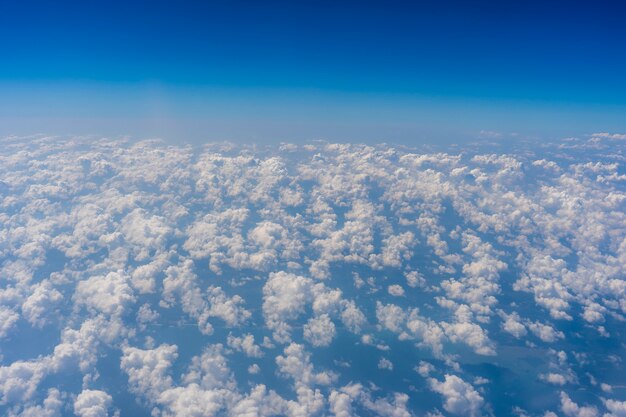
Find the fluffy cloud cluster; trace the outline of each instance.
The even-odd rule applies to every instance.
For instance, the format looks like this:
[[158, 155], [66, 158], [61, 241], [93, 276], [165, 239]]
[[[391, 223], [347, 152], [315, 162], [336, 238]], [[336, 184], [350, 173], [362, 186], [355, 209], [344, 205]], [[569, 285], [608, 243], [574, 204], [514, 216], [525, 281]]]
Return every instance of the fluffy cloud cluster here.
[[[197, 148], [159, 143], [38, 137], [1, 139], [0, 159], [0, 414], [12, 416], [104, 416], [143, 412], [145, 416], [389, 416], [436, 415], [624, 416], [623, 337], [626, 327], [626, 172], [622, 134], [596, 133], [584, 139], [571, 138], [554, 144], [470, 145], [438, 151], [418, 151], [399, 147], [317, 143], [264, 148], [217, 144]], [[508, 374], [519, 389], [502, 388], [490, 382]], [[536, 401], [522, 395], [542, 390], [548, 394]], [[127, 394], [135, 398], [130, 412]], [[507, 406], [497, 397], [506, 394]]]

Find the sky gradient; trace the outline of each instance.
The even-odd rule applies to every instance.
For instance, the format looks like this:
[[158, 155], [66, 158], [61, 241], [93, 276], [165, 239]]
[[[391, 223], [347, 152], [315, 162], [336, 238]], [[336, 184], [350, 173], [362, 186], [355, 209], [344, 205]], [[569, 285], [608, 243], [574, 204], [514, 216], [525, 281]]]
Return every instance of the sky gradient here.
[[324, 139], [375, 142], [385, 141], [406, 143], [475, 138], [487, 131], [506, 136], [554, 137], [626, 130], [626, 27], [622, 20], [626, 7], [615, 2], [595, 2], [583, 5], [560, 2], [399, 2], [244, 2], [240, 1], [182, 2], [65, 2], [61, 5], [27, 0], [0, 4], [0, 119], [3, 135], [34, 133], [157, 136], [173, 140], [216, 140], [267, 141]]

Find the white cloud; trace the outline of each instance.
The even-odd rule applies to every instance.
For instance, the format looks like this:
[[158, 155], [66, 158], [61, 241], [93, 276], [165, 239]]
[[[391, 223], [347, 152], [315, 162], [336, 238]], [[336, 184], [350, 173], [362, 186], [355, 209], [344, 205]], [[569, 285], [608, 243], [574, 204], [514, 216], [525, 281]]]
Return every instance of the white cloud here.
[[565, 392], [561, 391], [560, 395], [561, 403], [561, 410], [565, 416], [570, 417], [598, 417], [599, 415], [597, 408], [588, 406], [580, 406], [571, 400], [571, 399]]
[[78, 396], [74, 402], [74, 413], [80, 417], [106, 417], [109, 415], [108, 410], [111, 406], [112, 402], [112, 397], [104, 391], [96, 390], [83, 390]]
[[378, 363], [378, 369], [385, 370], [389, 370], [389, 371], [393, 370], [393, 363], [389, 360], [385, 358], [381, 358]]
[[435, 370], [434, 366], [430, 363], [425, 361], [420, 361], [419, 365], [414, 368], [416, 372], [418, 372], [422, 377], [426, 377]]
[[543, 341], [550, 343], [564, 338], [564, 334], [562, 332], [555, 330], [552, 326], [538, 322], [529, 322], [527, 325], [531, 332]]
[[251, 313], [241, 306], [246, 303], [240, 296], [236, 295], [232, 297], [227, 297], [223, 290], [219, 287], [210, 286], [207, 290], [210, 308], [208, 312], [210, 316], [221, 318], [228, 326], [236, 327], [246, 322], [250, 318]]
[[259, 358], [265, 356], [260, 346], [255, 343], [255, 337], [251, 334], [246, 334], [241, 337], [235, 337], [229, 334], [227, 340], [228, 346], [235, 350], [244, 352], [248, 357]]
[[161, 393], [172, 386], [173, 380], [170, 374], [170, 368], [178, 356], [177, 350], [177, 346], [164, 344], [154, 349], [146, 350], [130, 347], [123, 348], [120, 367], [128, 376], [129, 387], [131, 391], [144, 397], [151, 402], [155, 402]]
[[166, 224], [166, 220], [162, 217], [148, 214], [144, 209], [136, 208], [121, 220], [120, 227], [120, 231], [124, 237], [135, 249], [136, 254], [134, 259], [141, 260], [146, 260], [154, 251], [163, 250], [166, 240], [172, 232], [172, 229]]
[[626, 134], [610, 133], [604, 132], [600, 132], [598, 133], [594, 133], [591, 135], [593, 139], [594, 138], [610, 139], [617, 140], [626, 140]]
[[[0, 272], [5, 280], [0, 292], [0, 360], [0, 400], [12, 416], [57, 416], [71, 410], [73, 399], [87, 399], [103, 365], [99, 358], [122, 351], [121, 377], [148, 412], [165, 417], [199, 415], [261, 416], [355, 415], [361, 413], [394, 416], [410, 416], [409, 396], [373, 384], [365, 389], [358, 381], [338, 388], [334, 368], [347, 359], [323, 348], [338, 338], [358, 338], [355, 353], [392, 355], [399, 343], [429, 349], [435, 365], [420, 361], [416, 369], [444, 399], [442, 412], [474, 415], [489, 414], [490, 384], [477, 388], [449, 373], [450, 369], [477, 385], [483, 380], [465, 365], [467, 351], [452, 344], [466, 345], [488, 363], [514, 367], [497, 354], [532, 348], [540, 341], [558, 347], [593, 330], [606, 338], [609, 352], [572, 353], [583, 368], [617, 356], [612, 346], [626, 317], [626, 226], [623, 162], [619, 133], [596, 133], [589, 137], [542, 145], [512, 144], [508, 155], [491, 147], [486, 155], [479, 145], [453, 148], [455, 153], [412, 153], [405, 148], [323, 143], [300, 147], [284, 145], [285, 153], [278, 156], [275, 149], [222, 144], [196, 149], [147, 141], [131, 144], [118, 141], [47, 138], [5, 138], [0, 149]], [[610, 389], [582, 375], [561, 350], [546, 350], [546, 361], [528, 366], [539, 379], [562, 389], [561, 410], [565, 416], [622, 416], [622, 402], [590, 397], [584, 407], [575, 403], [566, 389]], [[84, 392], [47, 390], [50, 378], [82, 378]], [[284, 399], [273, 390], [274, 379], [258, 380], [277, 373], [292, 380]], [[92, 395], [94, 415], [115, 411], [104, 395]], [[181, 338], [197, 338], [211, 342], [190, 353]], [[229, 369], [227, 357], [242, 362], [243, 376]], [[38, 342], [22, 352], [19, 343], [31, 335]], [[344, 380], [356, 378], [353, 367], [340, 369]], [[539, 415], [544, 411], [528, 406], [518, 414]], [[260, 357], [281, 350], [275, 364]], [[387, 292], [397, 304], [383, 304]], [[144, 340], [143, 349], [131, 346]]]
[[212, 334], [213, 330], [212, 326], [208, 321], [210, 316], [208, 303], [205, 299], [198, 284], [198, 279], [193, 269], [193, 262], [187, 259], [176, 265], [169, 266], [165, 271], [166, 278], [163, 281], [163, 297], [161, 301], [161, 305], [168, 307], [172, 305], [178, 300], [182, 307], [183, 311], [191, 317], [197, 320], [198, 327], [203, 334]]
[[19, 318], [19, 314], [11, 309], [6, 307], [0, 306], [0, 338], [4, 338], [15, 325]]
[[284, 349], [284, 356], [280, 355], [276, 357], [276, 362], [280, 373], [291, 378], [295, 381], [296, 386], [329, 385], [336, 377], [333, 373], [323, 372], [315, 373], [313, 367], [310, 354], [305, 350], [303, 345], [292, 343]]
[[386, 329], [398, 334], [403, 331], [403, 327], [406, 321], [406, 314], [402, 308], [396, 305], [390, 304], [385, 305], [378, 301], [377, 300], [376, 309], [376, 316], [380, 324]]
[[304, 337], [308, 342], [317, 347], [326, 346], [330, 345], [334, 337], [336, 332], [334, 323], [332, 322], [327, 314], [323, 314], [319, 316], [311, 318], [303, 327]]
[[0, 367], [0, 405], [4, 405], [8, 403], [21, 402], [28, 400], [35, 392], [46, 371], [45, 366], [42, 362], [36, 361], [30, 362], [16, 361], [10, 365]]
[[604, 414], [604, 417], [626, 417], [626, 401], [622, 401], [610, 399], [603, 399], [604, 405], [609, 412], [610, 413]]
[[[62, 294], [54, 288], [50, 281], [46, 280], [37, 285], [29, 297], [22, 303], [22, 312], [26, 319], [33, 325], [37, 327], [43, 327], [49, 321], [50, 317], [63, 298]], [[2, 330], [0, 328], [0, 338], [2, 334]], [[3, 320], [0, 317], [0, 322]], [[1, 311], [0, 316], [2, 316]]]
[[404, 296], [405, 293], [403, 288], [399, 285], [390, 285], [388, 288], [388, 293], [393, 296], [399, 297]]
[[464, 381], [460, 378], [454, 375], [445, 374], [444, 381], [439, 381], [433, 378], [429, 380], [430, 386], [432, 390], [440, 394], [444, 397], [444, 409], [449, 412], [456, 415], [471, 416], [480, 416], [482, 413], [482, 408], [484, 404], [484, 400], [480, 394], [474, 389], [472, 385]]
[[226, 359], [223, 353], [223, 346], [219, 344], [206, 347], [201, 355], [194, 357], [187, 373], [184, 375], [183, 380], [186, 384], [196, 384], [205, 390], [214, 390], [220, 388], [227, 388], [231, 390], [235, 387], [234, 377], [229, 367]]
[[312, 283], [310, 279], [284, 272], [270, 273], [269, 278], [263, 288], [263, 313], [265, 317], [266, 324], [269, 329], [274, 331], [274, 338], [281, 343], [286, 343], [290, 341], [290, 327], [285, 321], [294, 319], [304, 312], [304, 308], [307, 302], [311, 297], [311, 287]]
[[499, 312], [500, 316], [503, 320], [502, 327], [503, 330], [508, 333], [519, 339], [520, 338], [525, 336], [528, 332], [525, 326], [521, 320], [519, 315], [515, 312], [508, 315], [501, 310]]
[[[26, 406], [20, 414], [19, 412], [19, 417], [61, 417], [64, 404], [64, 396], [57, 388], [50, 388], [47, 393], [47, 397], [43, 400], [43, 404]], [[17, 415], [9, 412], [9, 417]]]
[[441, 323], [445, 333], [452, 342], [468, 344], [477, 354], [491, 356], [496, 354], [494, 344], [488, 337], [486, 331], [476, 324], [467, 322], [458, 322], [453, 324], [445, 323]]
[[128, 306], [135, 301], [135, 297], [131, 288], [128, 284], [128, 277], [121, 272], [111, 272], [104, 276], [95, 276], [78, 283], [73, 298], [77, 305], [86, 307], [106, 314], [115, 315], [121, 315]]

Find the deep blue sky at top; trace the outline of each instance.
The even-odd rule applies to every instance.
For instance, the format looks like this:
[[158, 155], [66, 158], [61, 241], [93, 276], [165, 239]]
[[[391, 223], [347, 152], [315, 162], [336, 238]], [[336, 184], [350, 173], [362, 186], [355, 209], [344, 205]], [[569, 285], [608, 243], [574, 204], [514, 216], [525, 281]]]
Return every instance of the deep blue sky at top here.
[[[483, 130], [521, 131], [526, 127], [534, 134], [543, 129], [557, 133], [588, 133], [592, 130], [626, 128], [626, 4], [618, 2], [450, 1], [407, 2], [391, 1], [69, 1], [52, 2], [0, 0], [0, 120], [18, 132], [31, 125], [37, 132], [48, 127], [55, 132], [95, 132], [106, 125], [109, 133], [141, 133], [141, 125], [131, 120], [162, 119], [174, 122], [161, 126], [167, 135], [185, 134], [199, 135], [182, 124], [196, 125], [195, 130], [210, 131], [212, 125], [220, 135], [251, 139], [274, 135], [307, 137], [306, 128], [314, 136], [358, 136], [359, 117], [383, 138], [407, 140], [415, 134], [451, 135], [450, 124], [458, 124], [457, 134]], [[248, 130], [236, 130], [247, 123]], [[148, 133], [158, 134], [159, 126]]]

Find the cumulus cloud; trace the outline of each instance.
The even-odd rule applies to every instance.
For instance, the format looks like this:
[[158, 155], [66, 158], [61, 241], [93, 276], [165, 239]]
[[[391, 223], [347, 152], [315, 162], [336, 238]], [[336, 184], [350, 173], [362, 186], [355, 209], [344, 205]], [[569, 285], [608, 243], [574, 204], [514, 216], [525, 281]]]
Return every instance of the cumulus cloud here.
[[324, 346], [328, 346], [332, 341], [336, 332], [334, 324], [326, 313], [317, 317], [311, 318], [304, 326], [303, 330], [305, 339], [314, 346], [319, 347]]
[[19, 402], [27, 400], [34, 394], [40, 382], [43, 378], [45, 374], [44, 364], [37, 361], [30, 362], [16, 361], [10, 365], [0, 367], [0, 405], [4, 405], [8, 403]]
[[19, 318], [19, 314], [11, 309], [4, 307], [0, 307], [0, 338], [5, 337], [13, 326], [15, 325]]
[[303, 312], [307, 302], [311, 297], [311, 291], [312, 281], [307, 278], [284, 272], [271, 273], [269, 278], [265, 284], [263, 290], [263, 311], [265, 318], [267, 327], [274, 331], [274, 337], [276, 340], [284, 343], [290, 341], [290, 327], [286, 322], [286, 320], [297, 318]]
[[[56, 388], [50, 388], [45, 399], [43, 401], [41, 405], [30, 405], [25, 407], [19, 415], [19, 417], [61, 417], [64, 405], [64, 395]], [[9, 416], [12, 417], [17, 415], [9, 412]]]
[[464, 381], [457, 376], [446, 374], [443, 381], [439, 381], [433, 378], [429, 380], [430, 386], [432, 390], [440, 394], [444, 399], [444, 403], [443, 408], [447, 411], [453, 414], [458, 415], [472, 416], [472, 417], [481, 415], [484, 402], [483, 397], [476, 391], [472, 385]]
[[571, 399], [565, 392], [560, 392], [561, 404], [561, 410], [565, 416], [570, 417], [598, 417], [599, 415], [597, 408], [589, 406], [580, 406]]
[[395, 285], [390, 285], [388, 288], [388, 293], [393, 296], [399, 297], [404, 296], [405, 293], [403, 288], [402, 287], [402, 286], [394, 284]]
[[604, 406], [610, 412], [603, 415], [606, 417], [622, 417], [626, 416], [626, 401], [622, 401], [610, 399], [603, 399]]
[[329, 385], [336, 377], [333, 373], [323, 372], [315, 373], [311, 361], [311, 355], [305, 350], [303, 345], [292, 343], [284, 348], [284, 356], [280, 355], [276, 357], [276, 362], [280, 373], [293, 379], [297, 385], [309, 386], [314, 385]]
[[150, 401], [154, 401], [158, 397], [160, 393], [172, 386], [173, 380], [170, 374], [170, 368], [178, 356], [177, 350], [177, 346], [164, 344], [154, 349], [144, 350], [132, 347], [123, 348], [123, 355], [121, 359], [120, 367], [128, 376], [129, 386], [132, 392], [143, 396]]
[[238, 351], [242, 351], [249, 357], [259, 358], [265, 356], [260, 346], [255, 343], [255, 337], [251, 334], [246, 334], [240, 337], [236, 337], [229, 334], [227, 340], [228, 346]]
[[[148, 413], [165, 417], [197, 415], [262, 416], [358, 415], [409, 416], [414, 407], [407, 393], [393, 392], [386, 380], [360, 373], [357, 357], [385, 370], [415, 367], [431, 389], [423, 395], [443, 396], [443, 405], [429, 414], [487, 415], [494, 390], [471, 365], [479, 354], [483, 362], [536, 376], [533, 383], [564, 392], [546, 396], [548, 407], [567, 416], [623, 416], [622, 402], [593, 396], [576, 403], [575, 387], [609, 395], [611, 388], [585, 373], [609, 360], [616, 371], [622, 371], [617, 340], [626, 321], [626, 178], [620, 133], [596, 133], [551, 144], [511, 143], [505, 151], [476, 144], [449, 148], [449, 152], [416, 151], [401, 147], [322, 143], [259, 148], [224, 143], [199, 147], [166, 145], [157, 141], [130, 142], [95, 139], [38, 137], [1, 139], [0, 156], [0, 330], [0, 404], [10, 416], [56, 416], [75, 409], [77, 415], [107, 415], [119, 409], [104, 382], [115, 377]], [[600, 335], [607, 341], [605, 348], [565, 354], [575, 343]], [[509, 361], [507, 355], [544, 348], [541, 362]], [[525, 404], [519, 415], [545, 414], [515, 393], [511, 403]], [[51, 390], [48, 382], [67, 378], [82, 380], [81, 384]], [[398, 353], [423, 348], [422, 361]], [[113, 357], [120, 363], [101, 373]]]
[[393, 363], [389, 360], [385, 358], [381, 358], [378, 363], [378, 368], [384, 370], [389, 370], [389, 371], [393, 370]]
[[83, 281], [79, 282], [73, 297], [77, 305], [82, 306], [111, 315], [119, 315], [123, 314], [126, 307], [135, 301], [132, 289], [128, 283], [128, 277], [119, 272], [111, 272], [105, 276], [95, 276]]
[[74, 413], [80, 417], [108, 417], [108, 410], [111, 406], [112, 402], [112, 397], [104, 391], [96, 390], [83, 390], [77, 397], [74, 403]]

